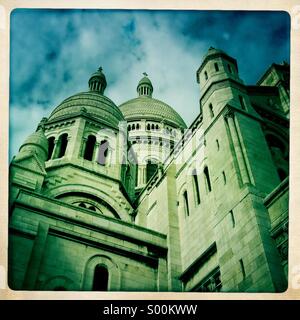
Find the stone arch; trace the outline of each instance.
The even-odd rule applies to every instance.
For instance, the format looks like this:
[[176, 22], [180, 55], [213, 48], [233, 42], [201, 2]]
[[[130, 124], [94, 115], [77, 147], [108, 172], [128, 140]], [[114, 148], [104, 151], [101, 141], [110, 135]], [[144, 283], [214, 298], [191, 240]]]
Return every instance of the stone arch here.
[[[82, 192], [67, 192], [55, 197], [57, 199], [63, 198], [65, 196], [70, 195], [74, 195], [74, 196], [78, 195], [79, 197], [78, 201], [79, 200], [82, 200], [82, 197], [84, 197], [88, 199], [91, 199], [102, 205], [103, 205], [112, 213], [115, 218], [120, 219], [120, 217], [119, 215], [113, 207], [108, 203], [104, 201], [104, 200], [93, 195]], [[100, 208], [99, 210], [101, 211]]]
[[73, 291], [76, 289], [75, 286], [74, 282], [69, 278], [65, 276], [58, 275], [50, 278], [46, 280], [42, 286], [41, 290], [52, 291]]
[[[121, 206], [120, 203], [116, 197], [112, 197], [111, 193], [107, 193], [102, 190], [96, 189], [86, 185], [80, 185], [66, 184], [55, 187], [50, 191], [51, 195], [50, 196], [58, 199], [69, 193], [76, 193], [85, 194], [89, 197], [92, 197], [98, 201], [112, 209], [115, 214], [118, 214], [114, 217], [127, 221], [131, 221], [128, 212], [127, 205], [125, 208], [125, 205]], [[111, 188], [108, 189], [111, 190]]]
[[67, 149], [68, 144], [69, 136], [67, 132], [64, 132], [59, 135], [55, 148], [54, 153], [54, 157], [52, 158], [61, 158], [65, 156]]
[[91, 291], [93, 287], [94, 273], [96, 266], [102, 266], [106, 268], [109, 274], [108, 279], [108, 291], [116, 291], [120, 290], [121, 282], [121, 271], [119, 267], [113, 260], [113, 259], [105, 255], [95, 255], [90, 257], [85, 266], [82, 285], [82, 290], [87, 291]]

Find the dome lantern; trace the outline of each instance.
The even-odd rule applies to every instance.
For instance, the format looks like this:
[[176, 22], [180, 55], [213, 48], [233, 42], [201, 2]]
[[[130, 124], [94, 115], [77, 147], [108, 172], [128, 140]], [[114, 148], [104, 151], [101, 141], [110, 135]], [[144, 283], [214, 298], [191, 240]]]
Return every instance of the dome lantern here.
[[148, 75], [145, 71], [143, 74], [144, 76], [139, 82], [137, 88], [138, 96], [143, 96], [152, 97], [153, 89], [152, 83], [151, 82], [149, 78], [148, 79]]
[[103, 68], [102, 67], [98, 67], [100, 68], [94, 73], [92, 75], [88, 82], [90, 91], [97, 92], [103, 95], [104, 93], [104, 91], [107, 85], [106, 78], [103, 72], [102, 73]]

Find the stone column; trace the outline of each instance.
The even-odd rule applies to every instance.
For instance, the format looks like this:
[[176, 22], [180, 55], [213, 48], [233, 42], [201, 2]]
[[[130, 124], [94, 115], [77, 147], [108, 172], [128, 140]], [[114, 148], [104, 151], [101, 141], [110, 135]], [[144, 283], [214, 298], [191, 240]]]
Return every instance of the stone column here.
[[60, 149], [60, 144], [61, 146], [60, 139], [55, 139], [54, 142], [54, 146], [53, 151], [51, 156], [51, 160], [54, 159], [56, 159], [58, 156]]
[[97, 162], [98, 158], [99, 149], [100, 143], [98, 142], [96, 142], [94, 147], [92, 159], [93, 162]]
[[249, 175], [245, 160], [245, 157], [243, 152], [238, 134], [234, 120], [234, 113], [231, 109], [225, 114], [225, 119], [227, 123], [231, 139], [237, 162], [239, 169], [240, 177], [241, 175], [242, 184], [250, 183]]
[[48, 224], [42, 223], [40, 221], [37, 233], [33, 246], [32, 252], [30, 258], [25, 275], [23, 285], [23, 289], [27, 290], [31, 290], [35, 289], [35, 286], [36, 282], [39, 272], [40, 265], [43, 257], [44, 251], [45, 246], [48, 234], [48, 228], [49, 228]]

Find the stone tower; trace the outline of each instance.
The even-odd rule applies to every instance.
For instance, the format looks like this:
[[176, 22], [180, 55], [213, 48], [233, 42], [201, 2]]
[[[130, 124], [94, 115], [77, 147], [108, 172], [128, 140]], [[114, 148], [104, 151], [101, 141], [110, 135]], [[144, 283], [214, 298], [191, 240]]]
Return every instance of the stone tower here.
[[186, 125], [180, 116], [175, 110], [165, 103], [157, 99], [152, 98], [153, 90], [153, 85], [145, 72], [143, 77], [139, 82], [137, 88], [138, 97], [128, 101], [120, 105], [120, 109], [124, 117], [127, 122], [129, 139], [132, 144], [132, 148], [137, 157], [138, 165], [136, 181], [136, 194], [146, 185], [157, 169], [159, 165], [163, 163], [173, 149], [175, 144], [181, 139], [182, 132]]
[[289, 68], [287, 64], [272, 64], [255, 86], [246, 85], [239, 77], [237, 60], [220, 50], [211, 47], [204, 57], [196, 74], [200, 90], [200, 112], [187, 130], [184, 121], [169, 105], [153, 97], [153, 86], [146, 73], [137, 85], [138, 96], [118, 106], [104, 94], [107, 82], [101, 67], [89, 78], [89, 91], [76, 94], [66, 99], [54, 109], [48, 118], [43, 118], [36, 131], [27, 138], [12, 161], [10, 170], [9, 271], [9, 286], [16, 290], [156, 291], [241, 292], [281, 292], [287, 287], [288, 251], [288, 221], [289, 95], [288, 82]]

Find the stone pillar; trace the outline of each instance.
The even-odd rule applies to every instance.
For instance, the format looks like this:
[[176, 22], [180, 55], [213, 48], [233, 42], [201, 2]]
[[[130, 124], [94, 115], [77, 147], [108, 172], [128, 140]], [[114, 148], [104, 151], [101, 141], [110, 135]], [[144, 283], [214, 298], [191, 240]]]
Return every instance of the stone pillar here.
[[42, 223], [40, 222], [35, 240], [30, 258], [25, 275], [23, 285], [23, 289], [27, 290], [31, 290], [35, 289], [35, 286], [39, 271], [40, 266], [43, 256], [48, 233], [48, 228], [49, 228], [48, 224]]
[[250, 180], [248, 170], [246, 165], [245, 158], [241, 145], [240, 141], [236, 127], [234, 120], [234, 113], [231, 109], [226, 113], [225, 117], [228, 127], [230, 136], [237, 162], [241, 179], [242, 185], [248, 183], [250, 183]]
[[53, 151], [51, 156], [51, 160], [54, 159], [56, 159], [59, 153], [60, 147], [61, 143], [60, 145], [60, 141], [59, 139], [55, 139], [54, 142], [54, 146]]
[[167, 263], [165, 259], [163, 258], [159, 258], [158, 261], [157, 281], [157, 291], [168, 291], [167, 271]]
[[180, 237], [178, 215], [177, 199], [176, 180], [175, 176], [176, 172], [176, 167], [173, 163], [168, 169], [166, 173], [166, 196], [168, 220], [168, 233], [167, 237], [168, 251], [167, 265], [168, 269], [168, 290], [178, 292], [182, 291], [182, 284], [179, 278], [182, 271], [181, 256], [180, 247], [181, 249], [180, 241]]
[[92, 159], [93, 162], [97, 162], [98, 158], [99, 149], [100, 143], [98, 142], [96, 142], [94, 147]]

